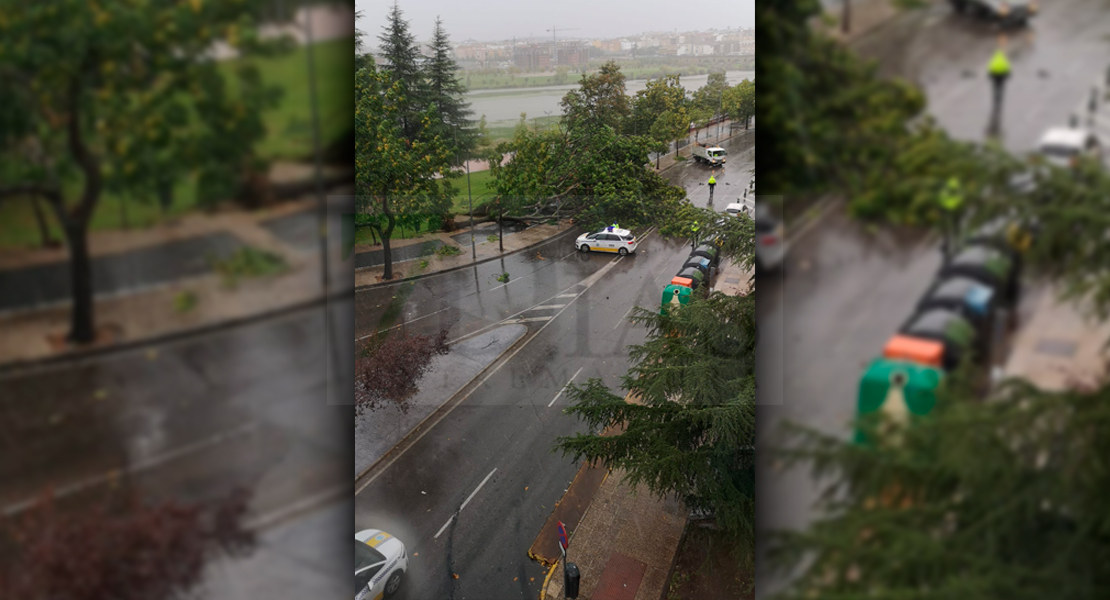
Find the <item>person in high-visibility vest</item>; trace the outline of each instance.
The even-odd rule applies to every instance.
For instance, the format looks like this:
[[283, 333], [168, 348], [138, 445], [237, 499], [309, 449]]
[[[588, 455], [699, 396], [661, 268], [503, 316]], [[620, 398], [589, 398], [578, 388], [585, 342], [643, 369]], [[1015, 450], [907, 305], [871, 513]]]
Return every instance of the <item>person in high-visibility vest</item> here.
[[939, 204], [946, 214], [945, 241], [945, 253], [947, 257], [955, 253], [956, 233], [956, 211], [962, 206], [964, 198], [959, 180], [955, 177], [950, 177], [940, 193]]
[[716, 183], [716, 181], [713, 175], [711, 175], [708, 181], [708, 183], [710, 194], [710, 200], [712, 200], [714, 190]]
[[1011, 72], [1011, 67], [1009, 62], [1002, 49], [997, 49], [988, 66], [988, 72], [993, 84], [994, 98], [994, 111], [1000, 113], [1003, 95], [1004, 86]]

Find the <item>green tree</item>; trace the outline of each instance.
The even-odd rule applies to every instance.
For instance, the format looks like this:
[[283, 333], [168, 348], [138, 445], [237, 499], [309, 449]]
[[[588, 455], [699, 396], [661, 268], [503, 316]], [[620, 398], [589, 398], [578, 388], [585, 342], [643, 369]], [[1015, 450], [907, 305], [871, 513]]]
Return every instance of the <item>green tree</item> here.
[[625, 77], [620, 70], [620, 66], [614, 61], [609, 61], [603, 65], [598, 73], [590, 75], [583, 74], [579, 89], [568, 92], [560, 102], [564, 112], [563, 117], [564, 126], [568, 129], [592, 130], [598, 126], [607, 126], [621, 132], [624, 121], [630, 113], [630, 100], [626, 94]]
[[755, 115], [755, 83], [746, 79], [738, 84], [727, 89], [723, 96], [723, 110], [733, 121], [743, 121], [746, 130], [749, 126], [751, 117]]
[[429, 92], [429, 101], [435, 105], [442, 120], [436, 127], [442, 137], [453, 139], [465, 151], [473, 150], [477, 141], [470, 118], [473, 114], [464, 98], [466, 88], [458, 78], [459, 67], [451, 55], [453, 51], [447, 34], [442, 25], [441, 20], [437, 17], [431, 46], [432, 52], [424, 68]]
[[390, 86], [399, 82], [404, 88], [397, 101], [403, 103], [397, 106], [396, 115], [406, 138], [413, 142], [423, 129], [421, 113], [430, 103], [431, 95], [426, 78], [426, 73], [420, 65], [424, 58], [398, 4], [395, 0], [379, 38], [380, 57], [385, 60], [380, 71], [387, 75]]
[[626, 133], [644, 135], [649, 132], [657, 117], [665, 112], [685, 106], [686, 100], [686, 93], [680, 82], [680, 76], [676, 75], [649, 80], [643, 90], [638, 91], [632, 101], [632, 108], [630, 117], [626, 123]]
[[355, 89], [356, 112], [355, 117], [356, 191], [360, 216], [382, 239], [385, 269], [383, 279], [393, 279], [390, 238], [400, 216], [445, 214], [450, 204], [451, 190], [449, 178], [459, 176], [451, 167], [455, 158], [454, 147], [434, 134], [434, 124], [438, 116], [433, 105], [420, 114], [415, 139], [411, 140], [404, 135], [399, 114], [407, 104], [401, 82], [390, 84], [388, 76], [377, 71], [371, 64], [356, 74]]
[[690, 119], [684, 108], [680, 108], [676, 110], [670, 110], [660, 114], [652, 126], [650, 132], [650, 137], [657, 142], [676, 142], [676, 157], [679, 150], [677, 142], [688, 139]]
[[633, 403], [609, 390], [598, 378], [569, 388], [572, 405], [565, 412], [578, 416], [593, 430], [624, 425], [622, 433], [607, 436], [591, 433], [557, 438], [556, 449], [576, 459], [625, 470], [628, 484], [645, 484], [657, 496], [676, 495], [691, 509], [712, 513], [721, 529], [741, 539], [752, 540], [754, 478], [755, 406], [754, 361], [755, 329], [754, 295], [732, 297], [717, 293], [705, 300], [696, 301], [662, 316], [658, 310], [634, 309], [631, 320], [649, 328], [646, 343], [628, 348], [633, 365], [622, 381], [622, 388], [639, 399]]
[[[82, 344], [95, 338], [93, 291], [87, 232], [104, 192], [168, 199], [174, 183], [195, 176], [199, 201], [210, 204], [232, 196], [245, 176], [264, 168], [253, 155], [254, 144], [266, 134], [260, 113], [275, 104], [280, 91], [264, 84], [251, 57], [276, 52], [288, 44], [259, 41], [254, 17], [267, 3], [261, 0], [246, 0], [237, 4], [191, 2], [186, 4], [138, 3], [125, 0], [105, 0], [95, 3], [70, 0], [41, 4], [7, 3], [0, 19], [0, 166], [0, 201], [22, 194], [45, 199], [63, 232], [69, 249], [73, 307], [69, 340]], [[233, 81], [228, 81], [215, 61], [205, 59], [205, 52], [221, 38], [243, 53]]]
[[721, 105], [725, 91], [729, 89], [724, 72], [713, 72], [708, 75], [706, 84], [694, 92], [692, 96], [692, 104], [697, 107], [712, 114], [717, 114]]
[[[592, 130], [547, 130], [537, 133], [521, 127], [512, 141], [500, 143], [490, 158], [492, 185], [503, 202], [508, 202], [507, 214], [521, 214], [535, 218], [553, 212], [574, 215], [577, 221], [588, 227], [600, 226], [614, 221], [632, 227], [662, 223], [675, 214], [686, 196], [682, 189], [672, 185], [651, 170], [644, 168], [652, 142], [647, 138], [623, 136], [606, 126], [598, 125]], [[511, 151], [513, 159], [503, 166], [499, 162]]]

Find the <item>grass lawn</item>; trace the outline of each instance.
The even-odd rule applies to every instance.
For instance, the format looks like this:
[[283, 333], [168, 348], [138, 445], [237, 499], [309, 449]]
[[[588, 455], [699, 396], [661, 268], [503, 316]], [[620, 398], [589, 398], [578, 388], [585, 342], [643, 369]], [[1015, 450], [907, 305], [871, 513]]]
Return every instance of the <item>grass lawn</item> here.
[[[471, 193], [473, 197], [473, 205], [475, 210], [493, 195], [491, 171], [485, 171], [471, 172], [470, 178]], [[466, 175], [451, 182], [457, 189], [452, 205], [452, 209], [455, 214], [469, 214], [469, 207]]]
[[[269, 134], [259, 143], [258, 154], [269, 159], [301, 159], [310, 156], [312, 151], [311, 111], [307, 75], [307, 49], [298, 46], [287, 55], [258, 61], [264, 80], [282, 86], [285, 91], [278, 106], [263, 115]], [[350, 89], [353, 70], [353, 37], [318, 43], [314, 45], [322, 141], [325, 145], [343, 135], [353, 120], [353, 95]], [[90, 231], [123, 229], [125, 211], [127, 224], [133, 228], [146, 227], [163, 219], [161, 210], [151, 198], [125, 198], [105, 193], [90, 222]], [[24, 199], [13, 199], [0, 205], [0, 247], [36, 247], [40, 240], [31, 202]], [[180, 181], [175, 186], [175, 201], [168, 214], [172, 217], [191, 212], [195, 206], [195, 187], [193, 181]], [[62, 240], [61, 231], [48, 207], [43, 203], [43, 210], [55, 240]], [[71, 199], [80, 187], [75, 181], [66, 191]], [[223, 67], [230, 76], [234, 67], [233, 61], [228, 61]]]

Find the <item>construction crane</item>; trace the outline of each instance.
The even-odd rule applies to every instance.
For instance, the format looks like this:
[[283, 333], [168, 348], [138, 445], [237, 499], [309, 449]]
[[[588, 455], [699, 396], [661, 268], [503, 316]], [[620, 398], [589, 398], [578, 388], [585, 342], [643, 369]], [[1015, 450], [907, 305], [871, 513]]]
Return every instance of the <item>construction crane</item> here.
[[558, 67], [558, 57], [557, 44], [556, 33], [559, 31], [571, 31], [579, 29], [577, 28], [553, 28], [545, 31], [553, 32], [553, 67]]

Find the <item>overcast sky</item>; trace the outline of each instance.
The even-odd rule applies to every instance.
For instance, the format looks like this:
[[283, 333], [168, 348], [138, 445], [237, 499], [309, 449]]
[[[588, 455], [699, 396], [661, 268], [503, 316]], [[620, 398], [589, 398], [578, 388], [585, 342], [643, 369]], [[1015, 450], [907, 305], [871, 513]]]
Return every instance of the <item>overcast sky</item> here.
[[[611, 38], [651, 31], [687, 31], [754, 27], [754, 0], [729, 0], [725, 2], [694, 5], [670, 0], [559, 0], [539, 2], [522, 0], [398, 0], [402, 12], [417, 40], [426, 41], [432, 36], [436, 15], [440, 16], [452, 42], [457, 43], [470, 39], [489, 41], [532, 35], [550, 37], [549, 29], [577, 28], [573, 31], [559, 32], [559, 37]], [[389, 0], [355, 0], [356, 9], [363, 13], [356, 26], [368, 35], [371, 48], [375, 46], [393, 1]]]

